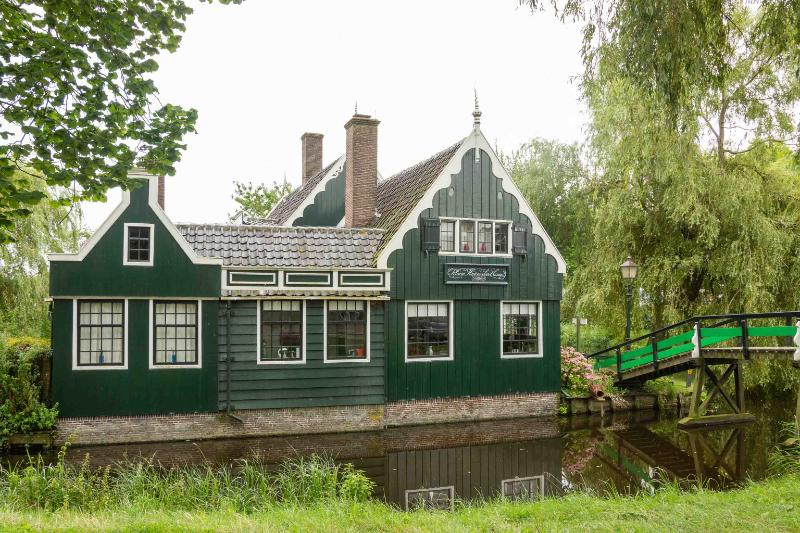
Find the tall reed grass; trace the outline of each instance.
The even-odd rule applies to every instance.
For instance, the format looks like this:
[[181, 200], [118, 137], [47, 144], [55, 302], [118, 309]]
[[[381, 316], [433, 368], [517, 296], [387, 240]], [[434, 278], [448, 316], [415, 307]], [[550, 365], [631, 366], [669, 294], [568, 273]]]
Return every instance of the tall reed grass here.
[[39, 510], [52, 511], [60, 509], [91, 511], [126, 509], [190, 511], [230, 511], [249, 513], [267, 509], [275, 505], [302, 505], [328, 501], [364, 501], [372, 495], [375, 485], [361, 472], [348, 465], [339, 465], [332, 458], [318, 455], [284, 462], [275, 469], [256, 459], [241, 459], [230, 465], [203, 464], [177, 467], [164, 467], [150, 459], [127, 460], [105, 468], [91, 468], [86, 460], [80, 464], [70, 464], [65, 461], [66, 449], [62, 449], [55, 464], [47, 464], [40, 456], [32, 457], [22, 466], [0, 467], [0, 502], [10, 510]]

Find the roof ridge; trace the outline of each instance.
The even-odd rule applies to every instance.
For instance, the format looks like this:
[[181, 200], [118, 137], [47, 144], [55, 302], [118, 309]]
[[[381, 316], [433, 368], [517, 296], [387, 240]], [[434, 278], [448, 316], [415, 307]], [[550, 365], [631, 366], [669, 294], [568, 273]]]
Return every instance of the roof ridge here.
[[175, 223], [176, 227], [212, 227], [225, 228], [248, 229], [276, 229], [302, 231], [311, 231], [316, 230], [349, 232], [358, 231], [367, 231], [384, 232], [385, 230], [381, 228], [371, 227], [350, 227], [328, 226], [289, 226], [273, 224], [241, 224], [219, 223], [210, 222], [204, 223]]

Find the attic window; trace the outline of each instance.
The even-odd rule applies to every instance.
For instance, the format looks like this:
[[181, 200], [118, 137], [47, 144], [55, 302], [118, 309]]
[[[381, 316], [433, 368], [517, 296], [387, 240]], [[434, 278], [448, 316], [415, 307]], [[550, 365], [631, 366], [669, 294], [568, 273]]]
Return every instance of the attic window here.
[[151, 224], [125, 224], [123, 265], [140, 266], [153, 266], [153, 240], [154, 226]]

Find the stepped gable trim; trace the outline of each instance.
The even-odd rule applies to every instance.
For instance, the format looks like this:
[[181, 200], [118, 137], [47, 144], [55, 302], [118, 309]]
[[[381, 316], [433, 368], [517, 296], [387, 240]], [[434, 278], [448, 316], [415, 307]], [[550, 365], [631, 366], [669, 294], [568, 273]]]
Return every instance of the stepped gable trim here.
[[[166, 214], [158, 203], [158, 177], [142, 172], [129, 172], [129, 177], [148, 179], [148, 205], [157, 217], [190, 260], [195, 264], [216, 265], [222, 265], [222, 259], [210, 256], [202, 256], [196, 253]], [[82, 261], [100, 241], [130, 205], [130, 191], [123, 189], [121, 202], [84, 244], [76, 254], [59, 253], [46, 254], [49, 261]]]
[[312, 204], [318, 194], [324, 191], [327, 184], [332, 178], [336, 177], [342, 172], [346, 157], [343, 155], [336, 160], [284, 198], [270, 211], [265, 220], [270, 224], [291, 226], [298, 218], [302, 217], [305, 208]]
[[[479, 128], [475, 128], [472, 133], [457, 145], [452, 154], [437, 176], [429, 185], [421, 197], [412, 208], [409, 208], [403, 222], [396, 228], [389, 228], [376, 258], [377, 268], [387, 268], [389, 258], [392, 252], [401, 249], [405, 234], [418, 226], [418, 219], [423, 211], [433, 207], [433, 200], [436, 193], [450, 185], [453, 175], [461, 171], [461, 161], [465, 153], [471, 149], [481, 149], [487, 153], [491, 159], [493, 173], [501, 179], [503, 189], [516, 197], [519, 203], [519, 211], [531, 221], [532, 233], [539, 235], [544, 241], [546, 254], [552, 256], [556, 261], [558, 273], [566, 274], [566, 263], [563, 257], [533, 211], [525, 198], [501, 163], [497, 155]], [[427, 163], [438, 156], [448, 153], [451, 148], [430, 159], [397, 175], [399, 177]]]

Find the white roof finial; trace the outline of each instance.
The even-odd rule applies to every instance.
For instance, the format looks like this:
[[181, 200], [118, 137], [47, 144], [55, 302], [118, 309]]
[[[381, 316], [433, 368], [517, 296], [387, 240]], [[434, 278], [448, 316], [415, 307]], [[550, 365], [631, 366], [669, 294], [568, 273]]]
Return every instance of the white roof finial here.
[[477, 91], [478, 90], [474, 89], [474, 95], [475, 105], [474, 110], [472, 114], [474, 119], [474, 129], [480, 129], [480, 121], [482, 113], [479, 108], [479, 103], [478, 98]]

